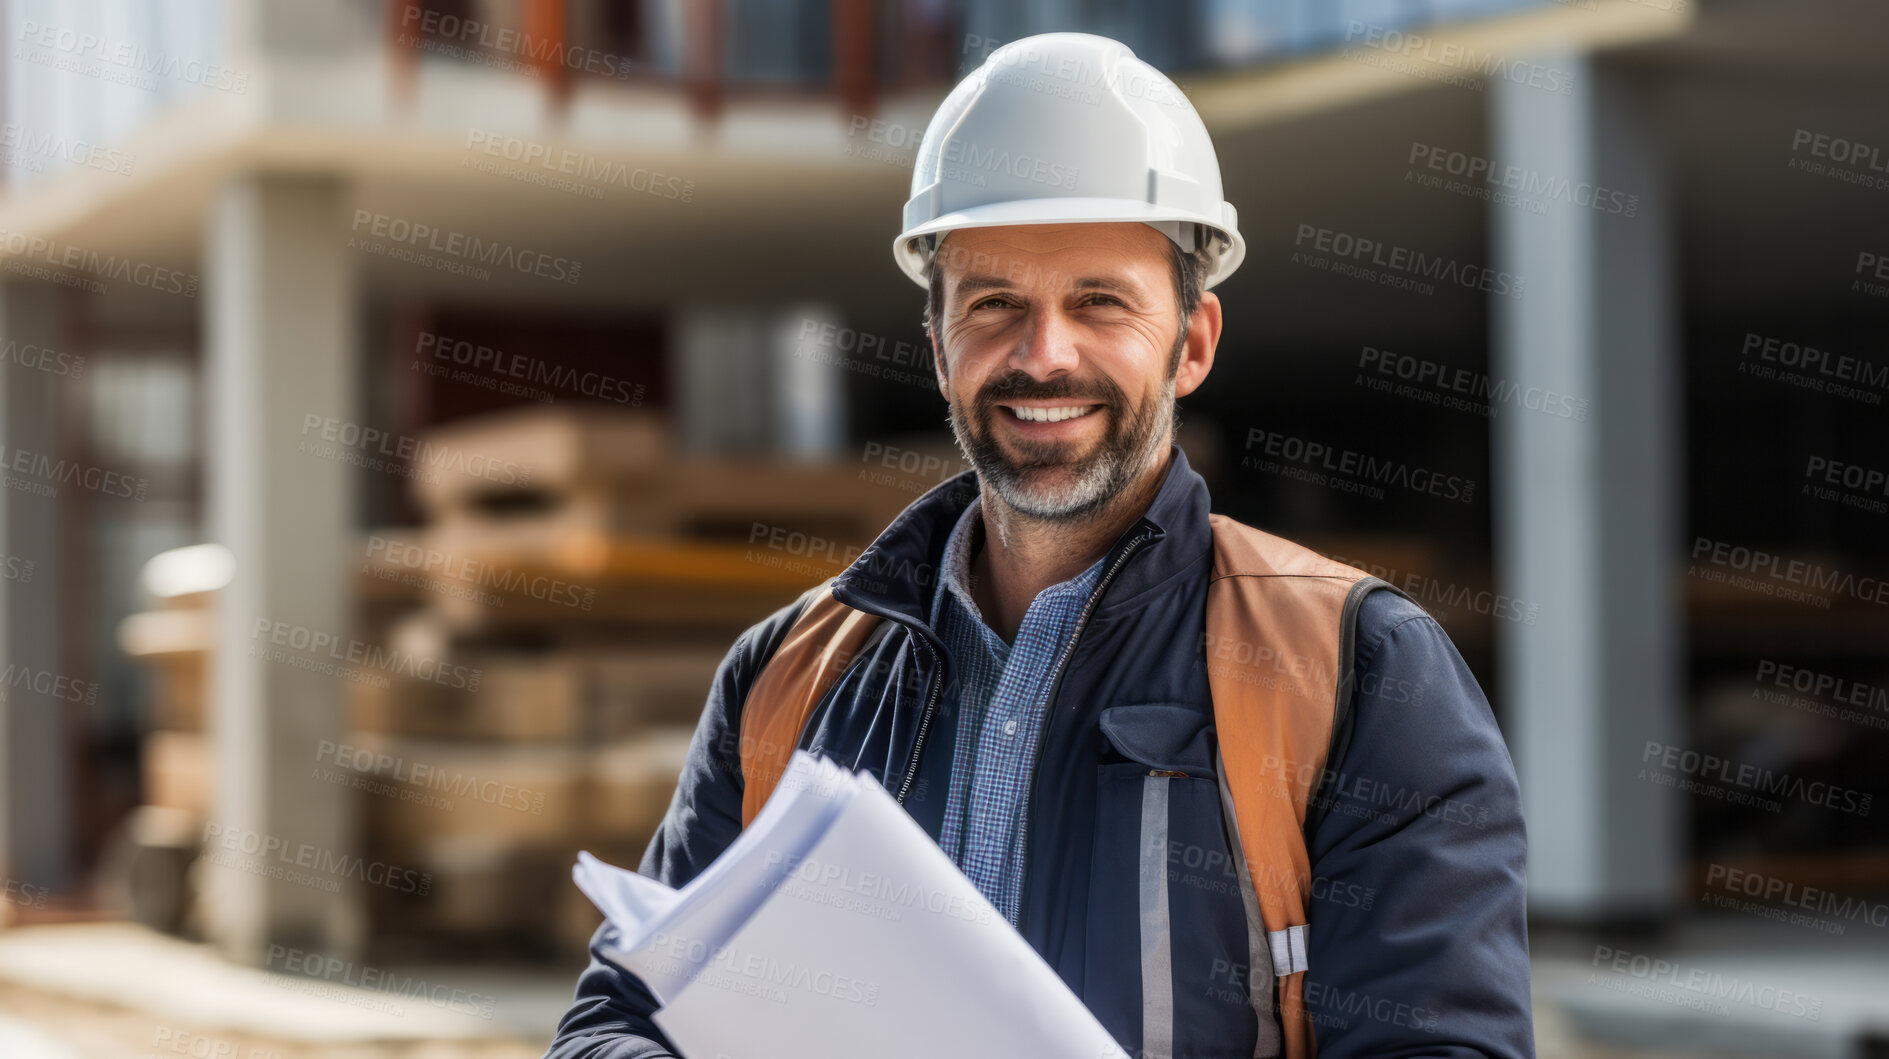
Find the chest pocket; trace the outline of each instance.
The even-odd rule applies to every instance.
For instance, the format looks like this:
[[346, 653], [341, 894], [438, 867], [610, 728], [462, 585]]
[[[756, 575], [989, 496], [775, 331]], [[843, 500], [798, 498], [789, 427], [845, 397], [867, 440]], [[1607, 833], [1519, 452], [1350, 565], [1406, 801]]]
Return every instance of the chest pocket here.
[[1129, 1053], [1154, 1059], [1180, 1055], [1238, 1059], [1279, 1055], [1277, 1027], [1271, 1016], [1269, 967], [1261, 971], [1256, 998], [1250, 973], [1251, 934], [1241, 890], [1241, 872], [1225, 827], [1209, 705], [1146, 703], [1104, 708], [1099, 717], [1105, 743], [1097, 769], [1097, 796], [1086, 945], [1085, 1002]]

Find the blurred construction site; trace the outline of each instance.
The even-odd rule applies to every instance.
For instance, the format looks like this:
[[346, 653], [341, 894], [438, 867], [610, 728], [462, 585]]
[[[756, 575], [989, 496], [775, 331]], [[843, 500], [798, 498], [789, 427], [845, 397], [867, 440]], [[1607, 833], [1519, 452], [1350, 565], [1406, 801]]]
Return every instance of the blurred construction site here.
[[[1223, 511], [1398, 583], [1443, 624], [1493, 702], [1525, 795], [1538, 1047], [1542, 1057], [1889, 1056], [1889, 836], [1872, 801], [1889, 783], [1889, 62], [1889, 8], [1859, 0], [94, 0], [8, 0], [0, 144], [0, 1055], [52, 1059], [133, 1056], [538, 1056], [550, 1038], [600, 919], [569, 879], [578, 849], [633, 868], [663, 816], [715, 670], [741, 630], [853, 561], [908, 503], [967, 467], [951, 438], [914, 287], [890, 257], [924, 127], [947, 90], [1007, 40], [1060, 29], [1112, 36], [1173, 77], [1208, 124], [1249, 251], [1218, 292], [1227, 322], [1211, 380], [1182, 403], [1181, 442]], [[1449, 489], [1376, 483], [1330, 469], [1331, 451], [1393, 462]]]

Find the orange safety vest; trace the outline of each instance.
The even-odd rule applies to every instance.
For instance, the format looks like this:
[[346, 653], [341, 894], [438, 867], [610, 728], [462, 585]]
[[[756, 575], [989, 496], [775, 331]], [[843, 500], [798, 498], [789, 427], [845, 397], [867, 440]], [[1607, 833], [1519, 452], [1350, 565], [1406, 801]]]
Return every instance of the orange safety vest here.
[[[1311, 880], [1305, 827], [1319, 781], [1325, 774], [1334, 731], [1347, 722], [1352, 691], [1354, 626], [1358, 607], [1369, 592], [1393, 586], [1294, 543], [1219, 515], [1212, 515], [1213, 564], [1206, 602], [1204, 651], [1219, 743], [1217, 761], [1222, 799], [1242, 853], [1240, 879], [1249, 925], [1258, 918], [1266, 937], [1250, 939], [1258, 953], [1269, 953], [1277, 982], [1277, 997], [1254, 996], [1263, 1017], [1278, 1004], [1284, 1059], [1313, 1059], [1317, 1048], [1310, 1014], [1304, 1007], [1305, 943]], [[800, 614], [750, 689], [741, 719], [740, 755], [744, 781], [743, 828], [754, 819], [782, 775], [812, 713], [880, 621], [879, 616], [852, 609], [831, 596], [829, 581], [810, 592]], [[1259, 873], [1268, 884], [1255, 889], [1251, 865], [1290, 866]]]

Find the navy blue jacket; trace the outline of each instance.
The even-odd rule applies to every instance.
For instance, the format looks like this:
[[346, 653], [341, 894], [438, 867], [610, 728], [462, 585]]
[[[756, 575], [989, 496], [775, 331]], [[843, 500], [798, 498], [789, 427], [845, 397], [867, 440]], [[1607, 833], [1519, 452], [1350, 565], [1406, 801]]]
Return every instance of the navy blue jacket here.
[[[1248, 932], [1214, 773], [1214, 721], [1202, 646], [1211, 543], [1208, 489], [1176, 446], [1162, 486], [1146, 513], [1119, 538], [1050, 699], [1031, 802], [1019, 931], [1132, 1055], [1140, 1050], [1142, 1011], [1138, 886], [1143, 779], [1151, 768], [1186, 771], [1170, 785], [1168, 862], [1174, 1055], [1247, 1059], [1255, 1054], [1257, 1018], [1247, 999]], [[1321, 1057], [1533, 1057], [1524, 888], [1525, 836], [1513, 766], [1484, 695], [1439, 624], [1397, 592], [1377, 591], [1361, 605], [1355, 643], [1356, 688], [1350, 732], [1337, 743], [1309, 846], [1313, 876], [1305, 992]], [[822, 699], [800, 745], [879, 778], [934, 840], [939, 836], [956, 733], [956, 690], [942, 644], [927, 623], [946, 535], [977, 489], [970, 471], [915, 500], [833, 584], [843, 603], [892, 620]], [[740, 715], [748, 688], [799, 612], [796, 602], [744, 632], [722, 662], [670, 807], [639, 871], [678, 888], [699, 874], [741, 831]], [[595, 956], [604, 927], [547, 1057], [556, 1059], [642, 1059], [675, 1054], [650, 1017], [654, 1000], [638, 979]]]

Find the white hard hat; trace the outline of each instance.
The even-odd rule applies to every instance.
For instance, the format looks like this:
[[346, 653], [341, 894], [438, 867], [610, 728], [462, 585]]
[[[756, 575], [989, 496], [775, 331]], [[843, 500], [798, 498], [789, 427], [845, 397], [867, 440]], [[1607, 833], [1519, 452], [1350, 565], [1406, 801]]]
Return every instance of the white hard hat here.
[[1245, 253], [1234, 206], [1224, 200], [1217, 156], [1202, 120], [1176, 84], [1117, 40], [1087, 33], [1057, 32], [1023, 38], [1000, 47], [946, 97], [927, 128], [916, 160], [910, 196], [893, 250], [900, 267], [920, 286], [927, 286], [932, 249], [953, 229], [1027, 224], [1140, 221], [1162, 230], [1185, 251], [1207, 243], [1213, 258], [1204, 286], [1210, 288], [1237, 269]]

